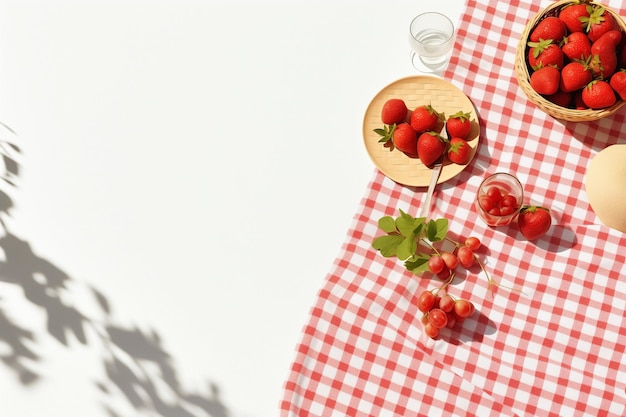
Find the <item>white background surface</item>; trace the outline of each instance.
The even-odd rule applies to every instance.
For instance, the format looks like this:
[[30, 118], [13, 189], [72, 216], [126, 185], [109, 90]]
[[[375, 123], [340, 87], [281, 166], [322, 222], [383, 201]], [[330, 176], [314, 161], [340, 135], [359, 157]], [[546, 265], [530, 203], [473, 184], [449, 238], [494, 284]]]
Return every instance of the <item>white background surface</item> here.
[[[329, 1], [311, 3], [218, 1], [36, 1], [0, 0], [0, 120], [18, 133], [17, 142], [22, 148], [20, 177], [15, 188], [4, 187], [16, 206], [5, 220], [10, 231], [29, 244], [34, 252], [72, 277], [66, 292], [67, 303], [88, 312], [94, 305], [85, 288], [95, 287], [110, 303], [117, 323], [125, 327], [157, 332], [186, 390], [207, 393], [209, 382], [218, 387], [220, 400], [233, 415], [255, 417], [277, 416], [282, 390], [308, 311], [337, 254], [374, 169], [362, 145], [361, 122], [370, 99], [390, 81], [417, 73], [410, 65], [407, 36], [410, 19], [426, 9], [443, 11], [456, 23], [464, 4], [461, 0], [383, 2]], [[157, 414], [125, 407], [120, 395], [104, 397], [93, 382], [102, 378], [102, 353], [93, 336], [84, 346], [72, 339], [64, 346], [46, 332], [45, 315], [10, 284], [0, 282], [0, 309], [36, 336], [30, 345], [40, 359], [27, 365], [41, 376], [36, 384], [25, 386], [0, 362], [1, 416], [106, 416], [105, 407], [118, 408], [119, 417]], [[0, 343], [0, 355], [10, 349]]]

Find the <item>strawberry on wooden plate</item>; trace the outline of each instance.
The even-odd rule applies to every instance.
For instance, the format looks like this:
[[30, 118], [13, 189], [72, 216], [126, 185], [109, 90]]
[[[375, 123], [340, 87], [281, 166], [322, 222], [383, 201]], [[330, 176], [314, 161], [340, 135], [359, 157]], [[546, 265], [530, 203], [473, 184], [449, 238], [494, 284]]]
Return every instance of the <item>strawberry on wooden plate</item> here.
[[442, 116], [430, 105], [422, 105], [414, 109], [410, 117], [410, 123], [413, 128], [416, 132], [420, 133], [428, 131], [433, 131], [437, 130], [438, 123], [440, 122]]
[[401, 151], [410, 156], [417, 156], [417, 135], [415, 131], [407, 122], [398, 124], [393, 134], [393, 138], [392, 138], [394, 146]]
[[441, 136], [435, 132], [429, 131], [421, 134], [418, 138], [417, 146], [418, 156], [424, 165], [429, 166], [436, 162], [444, 152], [446, 147], [446, 144]]
[[408, 109], [403, 99], [395, 98], [391, 98], [384, 103], [381, 112], [381, 119], [383, 123], [388, 125], [401, 123], [405, 121], [407, 117], [408, 113]]
[[468, 137], [471, 129], [471, 123], [470, 121], [471, 113], [467, 112], [459, 111], [449, 116], [446, 122], [446, 131], [449, 137], [459, 137], [465, 139]]
[[449, 142], [447, 153], [447, 157], [451, 162], [459, 164], [465, 164], [469, 159], [471, 151], [470, 147], [467, 142], [467, 141], [462, 138], [458, 137], [452, 137]]

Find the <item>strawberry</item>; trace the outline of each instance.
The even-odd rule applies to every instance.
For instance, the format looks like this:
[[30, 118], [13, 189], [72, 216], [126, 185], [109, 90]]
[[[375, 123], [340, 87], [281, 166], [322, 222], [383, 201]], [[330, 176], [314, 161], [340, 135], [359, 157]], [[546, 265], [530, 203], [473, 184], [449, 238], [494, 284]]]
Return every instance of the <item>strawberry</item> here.
[[436, 162], [445, 151], [446, 145], [443, 138], [435, 132], [430, 131], [428, 132], [424, 132], [418, 137], [417, 146], [417, 152], [421, 161], [424, 165], [429, 166]]
[[621, 46], [618, 52], [619, 58], [619, 67], [622, 68], [626, 68], [626, 43], [624, 43], [623, 46]]
[[529, 240], [535, 240], [546, 234], [551, 227], [552, 221], [549, 209], [539, 206], [524, 206], [519, 213], [517, 223], [518, 223], [518, 227], [524, 237]]
[[437, 126], [439, 122], [442, 117], [431, 105], [422, 105], [422, 106], [415, 108], [412, 113], [410, 119], [410, 123], [414, 130], [419, 133], [433, 130], [437, 130]]
[[562, 20], [570, 33], [577, 32], [584, 32], [585, 28], [581, 19], [582, 18], [588, 19], [590, 12], [588, 9], [586, 4], [575, 2], [572, 3], [567, 5], [559, 12], [558, 18]]
[[563, 21], [555, 16], [551, 16], [545, 18], [537, 24], [529, 36], [529, 40], [533, 42], [538, 42], [541, 40], [547, 40], [551, 39], [556, 44], [560, 43], [563, 38], [566, 34], [567, 29]]
[[394, 146], [401, 151], [410, 156], [417, 156], [417, 134], [415, 131], [408, 123], [404, 122], [397, 125], [392, 138]]
[[622, 100], [626, 101], [626, 70], [623, 69], [615, 73], [614, 73], [610, 79], [610, 85], [613, 89], [620, 97]]
[[586, 110], [590, 108], [583, 103], [582, 99], [582, 90], [578, 90], [574, 93], [574, 108], [578, 110]]
[[462, 165], [466, 163], [469, 159], [471, 150], [470, 147], [465, 139], [458, 137], [452, 137], [449, 142], [449, 145], [447, 153], [448, 158], [451, 162]]
[[604, 34], [609, 31], [617, 29], [618, 27], [613, 17], [604, 7], [596, 5], [589, 5], [587, 8], [590, 16], [580, 18], [589, 38], [592, 43], [599, 39]]
[[616, 97], [614, 91], [608, 82], [601, 80], [595, 80], [582, 90], [582, 100], [585, 105], [592, 109], [600, 109], [609, 107], [616, 103]]
[[398, 124], [404, 122], [406, 118], [408, 113], [408, 109], [405, 103], [402, 99], [393, 98], [386, 101], [383, 105], [381, 113], [381, 119], [383, 123], [389, 125], [394, 124]]
[[446, 130], [448, 134], [448, 137], [459, 137], [465, 139], [468, 137], [471, 129], [471, 124], [470, 119], [471, 113], [467, 112], [460, 111], [448, 117], [446, 124]]
[[528, 54], [528, 63], [532, 69], [537, 69], [548, 66], [553, 66], [560, 70], [563, 66], [564, 62], [564, 56], [560, 47], [550, 39], [546, 40], [543, 39], [537, 42], [528, 42], [529, 49]]
[[560, 90], [553, 94], [546, 97], [549, 101], [562, 107], [569, 107], [572, 102], [573, 93], [569, 92], [565, 92]]
[[586, 86], [592, 79], [592, 74], [589, 69], [589, 67], [584, 63], [574, 61], [567, 64], [561, 71], [561, 75], [560, 88], [565, 92], [572, 92], [580, 89]]
[[581, 32], [575, 32], [566, 37], [565, 36], [561, 49], [564, 55], [570, 60], [583, 60], [583, 61], [591, 55], [591, 43], [589, 39], [585, 33]]
[[555, 67], [544, 67], [533, 72], [530, 78], [530, 85], [538, 94], [545, 95], [550, 95], [554, 94], [558, 91], [560, 82], [560, 73]]
[[589, 65], [594, 76], [597, 77], [607, 79], [616, 71], [618, 63], [617, 51], [616, 49], [621, 40], [621, 32], [617, 30], [613, 30], [607, 32], [594, 42], [592, 43], [591, 48], [592, 57]]

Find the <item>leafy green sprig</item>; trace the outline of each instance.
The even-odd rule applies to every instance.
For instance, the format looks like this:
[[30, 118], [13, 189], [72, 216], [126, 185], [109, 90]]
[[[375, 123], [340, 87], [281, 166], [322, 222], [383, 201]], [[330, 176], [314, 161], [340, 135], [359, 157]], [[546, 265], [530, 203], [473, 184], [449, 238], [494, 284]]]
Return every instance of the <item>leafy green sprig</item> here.
[[[433, 250], [438, 251], [432, 243], [443, 241], [446, 237], [448, 230], [448, 220], [444, 218], [428, 221], [422, 217], [415, 218], [400, 209], [400, 216], [396, 218], [389, 216], [382, 217], [378, 222], [379, 228], [388, 234], [374, 238], [373, 247], [379, 251], [381, 255], [388, 258], [395, 257], [404, 262], [406, 269], [416, 274], [428, 271], [428, 261]], [[424, 245], [431, 250], [427, 252], [420, 249], [420, 245]]]
[[[404, 262], [405, 268], [415, 274], [420, 275], [430, 270], [428, 264], [429, 259], [434, 255], [441, 255], [442, 253], [437, 246], [442, 247], [446, 242], [452, 245], [455, 251], [465, 244], [454, 240], [447, 236], [449, 221], [445, 218], [427, 220], [423, 217], [414, 217], [400, 209], [400, 217], [385, 216], [379, 219], [378, 227], [386, 233], [374, 239], [372, 246], [387, 258], [395, 257]], [[503, 286], [490, 275], [477, 255], [473, 254], [475, 260], [486, 277], [488, 282], [488, 288], [493, 290], [497, 286], [520, 292], [522, 291], [516, 288]], [[456, 274], [454, 270], [449, 270], [449, 276], [442, 278], [444, 282], [439, 290], [445, 289], [452, 281]]]

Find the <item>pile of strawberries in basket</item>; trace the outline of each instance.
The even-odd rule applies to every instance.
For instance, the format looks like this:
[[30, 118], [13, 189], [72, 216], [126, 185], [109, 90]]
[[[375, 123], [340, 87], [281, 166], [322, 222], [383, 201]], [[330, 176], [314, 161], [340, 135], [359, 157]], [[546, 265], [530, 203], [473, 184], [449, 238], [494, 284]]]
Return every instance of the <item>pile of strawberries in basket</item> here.
[[612, 106], [619, 100], [626, 100], [626, 38], [620, 26], [612, 14], [599, 4], [574, 1], [542, 19], [530, 32], [527, 43], [527, 53], [526, 58], [530, 73], [530, 84], [533, 89], [550, 101], [563, 107], [575, 109], [602, 109]]

